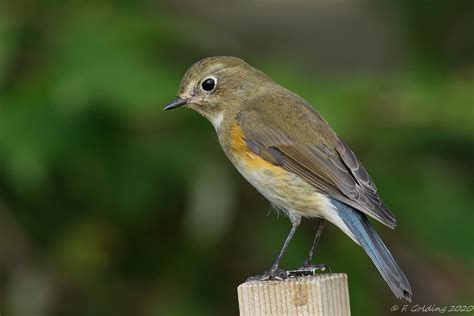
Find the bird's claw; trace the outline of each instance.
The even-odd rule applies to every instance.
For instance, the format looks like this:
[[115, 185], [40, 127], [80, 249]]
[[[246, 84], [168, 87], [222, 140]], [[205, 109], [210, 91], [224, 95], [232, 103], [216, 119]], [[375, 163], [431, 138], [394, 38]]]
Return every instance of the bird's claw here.
[[293, 277], [302, 276], [313, 276], [317, 274], [326, 273], [332, 273], [331, 269], [328, 265], [324, 264], [316, 264], [314, 265], [310, 264], [306, 264], [296, 270], [291, 270], [287, 271], [287, 275], [288, 277], [295, 276]]
[[285, 280], [289, 276], [287, 271], [281, 269], [277, 269], [275, 270], [270, 270], [263, 273], [263, 274], [250, 277], [246, 280], [247, 282], [252, 281], [280, 281]]

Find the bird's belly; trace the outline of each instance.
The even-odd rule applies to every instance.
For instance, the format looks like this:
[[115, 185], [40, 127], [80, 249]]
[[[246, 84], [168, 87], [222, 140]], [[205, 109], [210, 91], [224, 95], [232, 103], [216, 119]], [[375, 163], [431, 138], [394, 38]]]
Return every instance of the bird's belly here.
[[266, 161], [259, 156], [251, 152], [248, 152], [243, 155], [237, 155], [232, 159], [239, 172], [263, 195], [273, 204], [277, 207], [289, 212], [294, 212], [305, 217], [325, 217], [327, 211], [331, 206], [328, 198], [324, 195], [316, 191], [316, 189], [298, 176], [287, 171]]
[[244, 140], [242, 131], [238, 125], [235, 124], [229, 127], [230, 132], [226, 134], [224, 133], [219, 134], [219, 139], [223, 148], [227, 155], [242, 175], [264, 196], [275, 206], [287, 212], [290, 216], [294, 213], [306, 217], [316, 217], [331, 218], [333, 211], [333, 207], [329, 200], [325, 195], [320, 193], [311, 185], [295, 174], [292, 173], [279, 166], [272, 164], [251, 151]]

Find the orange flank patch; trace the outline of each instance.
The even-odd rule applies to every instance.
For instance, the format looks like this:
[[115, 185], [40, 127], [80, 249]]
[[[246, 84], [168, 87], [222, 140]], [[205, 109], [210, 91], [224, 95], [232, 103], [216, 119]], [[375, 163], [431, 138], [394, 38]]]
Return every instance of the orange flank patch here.
[[238, 124], [234, 124], [231, 128], [230, 134], [231, 136], [231, 147], [235, 155], [251, 170], [258, 169], [269, 171], [275, 174], [281, 175], [283, 171], [281, 167], [275, 165], [265, 160], [250, 150], [244, 140], [243, 132]]

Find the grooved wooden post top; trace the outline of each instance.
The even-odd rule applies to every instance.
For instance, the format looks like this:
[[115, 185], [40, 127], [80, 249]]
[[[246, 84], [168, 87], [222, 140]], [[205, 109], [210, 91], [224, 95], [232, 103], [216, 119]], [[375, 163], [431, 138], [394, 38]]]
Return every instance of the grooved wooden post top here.
[[272, 316], [287, 315], [328, 316], [346, 316], [350, 315], [350, 308], [348, 288], [347, 275], [342, 273], [336, 273], [332, 274], [323, 274], [314, 276], [310, 276], [291, 278], [281, 281], [249, 281], [238, 286], [238, 295], [240, 316], [272, 315]]

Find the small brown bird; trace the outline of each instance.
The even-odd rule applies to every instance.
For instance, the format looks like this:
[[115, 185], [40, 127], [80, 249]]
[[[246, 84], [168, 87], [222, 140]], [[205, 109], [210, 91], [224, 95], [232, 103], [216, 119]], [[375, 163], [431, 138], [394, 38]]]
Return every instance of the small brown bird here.
[[279, 254], [270, 269], [258, 279], [284, 278], [286, 274], [279, 267], [279, 262], [303, 217], [320, 219], [316, 236], [303, 269], [313, 268], [311, 258], [326, 219], [338, 227], [365, 250], [397, 298], [411, 299], [412, 292], [408, 281], [388, 250], [369, 222], [367, 215], [393, 229], [396, 224], [395, 217], [379, 198], [375, 185], [350, 148], [340, 140], [320, 114], [304, 99], [274, 82], [268, 76], [236, 57], [210, 57], [193, 64], [183, 77], [176, 100], [163, 109], [168, 110], [183, 106], [193, 109], [208, 119], [216, 130], [220, 144], [228, 157], [242, 175], [265, 197], [278, 209], [284, 211], [293, 225]]

